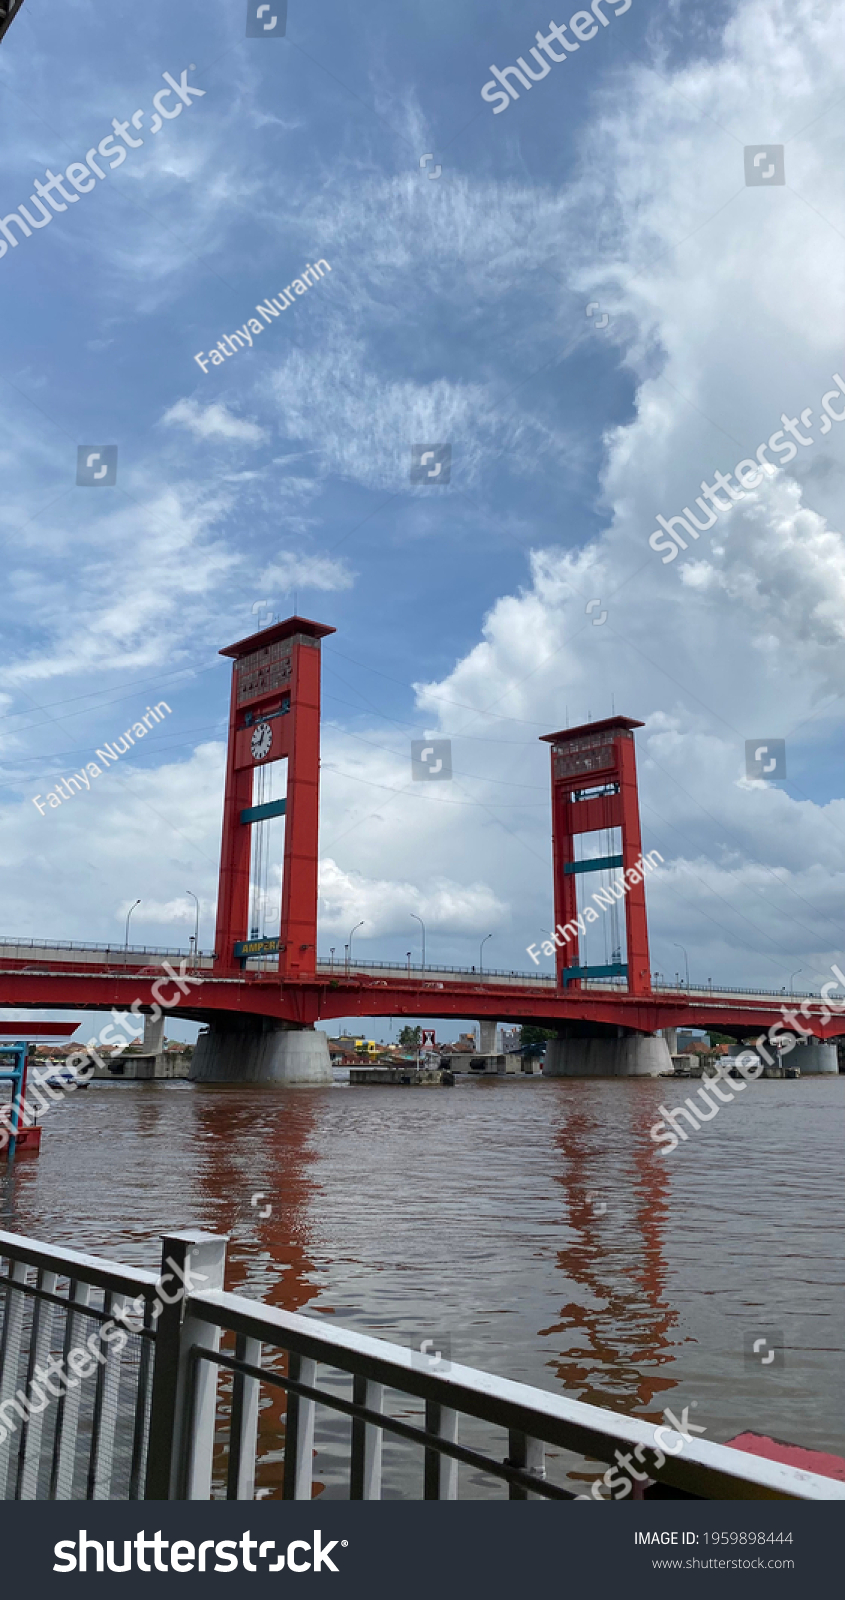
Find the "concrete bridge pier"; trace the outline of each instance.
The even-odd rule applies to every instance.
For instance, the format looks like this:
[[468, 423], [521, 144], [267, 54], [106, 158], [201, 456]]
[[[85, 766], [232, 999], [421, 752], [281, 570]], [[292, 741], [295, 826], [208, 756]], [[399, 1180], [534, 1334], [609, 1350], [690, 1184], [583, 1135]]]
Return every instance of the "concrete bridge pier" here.
[[548, 1041], [543, 1068], [543, 1077], [614, 1077], [655, 1076], [672, 1072], [672, 1060], [666, 1040], [663, 1036], [627, 1034], [620, 1028], [601, 1034], [596, 1031], [586, 1032], [588, 1025], [572, 1024], [562, 1031], [562, 1036]]
[[794, 1050], [783, 1057], [784, 1064], [800, 1067], [801, 1075], [836, 1074], [839, 1070], [836, 1042], [806, 1041], [796, 1046]]
[[191, 1081], [254, 1084], [302, 1084], [321, 1085], [333, 1082], [326, 1033], [309, 1028], [301, 1028], [269, 1019], [223, 1014], [199, 1035], [193, 1056]]
[[480, 1040], [478, 1054], [483, 1055], [495, 1055], [497, 1051], [497, 1036], [498, 1024], [496, 1019], [479, 1019]]
[[144, 1027], [142, 1045], [143, 1054], [158, 1057], [162, 1055], [164, 1046], [164, 1037], [165, 1017], [162, 1013], [158, 1018], [154, 1018], [152, 1013], [145, 1013], [143, 1017]]

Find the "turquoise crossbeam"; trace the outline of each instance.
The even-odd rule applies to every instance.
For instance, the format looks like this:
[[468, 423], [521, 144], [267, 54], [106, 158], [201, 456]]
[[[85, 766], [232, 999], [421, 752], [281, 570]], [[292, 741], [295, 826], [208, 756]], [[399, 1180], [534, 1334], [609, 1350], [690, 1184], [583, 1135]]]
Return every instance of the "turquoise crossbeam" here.
[[240, 814], [240, 824], [249, 824], [285, 814], [286, 806], [286, 799], [281, 799], [261, 805], [243, 809]]
[[563, 969], [561, 976], [564, 986], [576, 979], [610, 977], [621, 976], [628, 978], [628, 968], [627, 963], [612, 963], [607, 965], [597, 966], [576, 966]]
[[564, 875], [569, 875], [609, 869], [622, 866], [623, 862], [622, 854], [568, 863], [564, 866]]

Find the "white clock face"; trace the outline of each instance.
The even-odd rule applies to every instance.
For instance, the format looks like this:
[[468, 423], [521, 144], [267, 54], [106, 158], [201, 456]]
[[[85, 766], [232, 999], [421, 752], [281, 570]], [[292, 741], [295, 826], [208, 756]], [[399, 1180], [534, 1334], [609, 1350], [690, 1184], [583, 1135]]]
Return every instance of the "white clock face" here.
[[273, 736], [272, 729], [269, 723], [263, 722], [256, 725], [251, 737], [251, 751], [254, 759], [260, 760], [266, 757], [270, 750]]

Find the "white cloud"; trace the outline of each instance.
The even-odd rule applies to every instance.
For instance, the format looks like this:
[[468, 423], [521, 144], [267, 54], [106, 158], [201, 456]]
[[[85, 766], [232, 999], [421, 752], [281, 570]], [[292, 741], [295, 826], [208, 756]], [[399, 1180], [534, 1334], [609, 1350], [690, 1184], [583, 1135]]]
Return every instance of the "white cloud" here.
[[[638, 738], [644, 837], [668, 862], [649, 885], [653, 967], [674, 973], [679, 939], [691, 952], [693, 976], [779, 985], [803, 962], [809, 983], [841, 954], [845, 802], [809, 800], [815, 757], [840, 733], [845, 543], [840, 530], [844, 453], [839, 430], [819, 433], [819, 400], [841, 365], [839, 338], [845, 294], [837, 264], [845, 222], [841, 121], [834, 111], [794, 142], [788, 136], [835, 102], [845, 58], [837, 6], [809, 0], [747, 0], [727, 29], [723, 52], [661, 77], [640, 66], [621, 74], [582, 137], [589, 167], [571, 206], [569, 244], [584, 295], [613, 309], [612, 335], [637, 389], [634, 419], [608, 433], [603, 484], [605, 531], [574, 550], [534, 549], [527, 588], [492, 605], [477, 643], [443, 680], [417, 687], [421, 715], [456, 741], [452, 759], [481, 777], [476, 814], [442, 804], [425, 809], [410, 791], [359, 822], [356, 797], [350, 808], [356, 855], [372, 861], [377, 847], [394, 862], [412, 825], [416, 860], [461, 858], [463, 876], [495, 883], [532, 940], [550, 912], [547, 813], [537, 820], [497, 783], [503, 774], [547, 794], [548, 754], [536, 734], [617, 710], [647, 721]], [[751, 494], [670, 568], [647, 545], [658, 512], [677, 513], [711, 481], [812, 404], [814, 448]], [[787, 188], [768, 191], [744, 187], [742, 146], [762, 129], [787, 144]], [[791, 787], [765, 787], [744, 782], [744, 740], [786, 736]], [[337, 765], [390, 787], [383, 758], [345, 752]], [[586, 605], [597, 596], [609, 616], [598, 628]], [[517, 837], [509, 842], [490, 828], [489, 811]], [[596, 248], [595, 215], [612, 247]]]
[[314, 555], [280, 552], [264, 570], [259, 579], [260, 584], [274, 587], [284, 594], [300, 589], [311, 589], [326, 592], [347, 590], [354, 585], [354, 576], [342, 560]]
[[253, 421], [237, 417], [223, 402], [214, 402], [204, 406], [192, 399], [183, 398], [170, 407], [161, 419], [162, 423], [184, 427], [198, 440], [219, 439], [258, 444], [268, 439], [268, 430]]
[[[762, 485], [670, 568], [647, 545], [658, 512], [673, 515], [802, 407], [817, 406], [840, 362], [845, 286], [840, 267], [845, 201], [841, 93], [845, 52], [838, 0], [739, 0], [721, 42], [683, 68], [624, 60], [582, 127], [583, 175], [570, 166], [562, 183], [526, 184], [522, 154], [513, 180], [451, 174], [440, 184], [365, 170], [354, 155], [339, 158], [327, 184], [294, 186], [267, 224], [282, 229], [297, 206], [335, 272], [297, 308], [309, 349], [268, 344], [243, 372], [256, 416], [269, 395], [273, 420], [294, 448], [266, 468], [307, 459], [315, 474], [256, 486], [303, 546], [275, 557], [236, 550], [221, 525], [249, 489], [186, 481], [180, 459], [164, 486], [149, 467], [131, 487], [145, 507], [86, 502], [77, 533], [51, 508], [29, 526], [53, 446], [34, 436], [28, 445], [29, 491], [17, 500], [8, 485], [21, 453], [14, 412], [1, 447], [4, 528], [15, 537], [14, 602], [43, 621], [45, 643], [15, 667], [19, 680], [196, 653], [196, 638], [229, 637], [230, 593], [249, 582], [244, 614], [264, 587], [344, 589], [352, 575], [303, 541], [324, 476], [408, 493], [408, 447], [417, 439], [452, 439], [465, 484], [505, 450], [513, 476], [552, 466], [561, 494], [590, 469], [569, 425], [550, 422], [529, 386], [515, 387], [582, 332], [578, 384], [594, 358], [598, 391], [614, 348], [633, 397], [631, 420], [607, 431], [601, 493], [604, 527], [572, 549], [535, 542], [524, 587], [498, 596], [452, 673], [418, 687], [419, 727], [353, 726], [364, 743], [327, 724], [323, 741], [323, 927], [339, 940], [364, 915], [360, 939], [382, 935], [402, 951], [420, 913], [456, 960], [492, 927], [513, 959], [551, 918], [547, 751], [538, 734], [617, 709], [647, 721], [638, 738], [645, 842], [667, 858], [649, 885], [653, 966], [669, 971], [676, 937], [689, 948], [694, 976], [777, 981], [793, 967], [823, 968], [841, 936], [843, 801], [805, 798], [824, 775], [842, 709], [824, 698], [841, 693], [845, 547], [842, 536], [843, 430], [833, 429], [773, 482]], [[160, 922], [176, 921], [182, 854], [152, 854], [136, 796], [124, 815], [76, 802], [50, 823], [72, 830], [58, 855], [46, 819], [11, 820], [15, 849], [36, 861], [61, 924], [131, 895], [133, 876]], [[230, 116], [218, 124], [220, 182], [183, 185], [192, 239], [216, 243], [239, 194], [225, 145], [236, 117], [252, 115], [248, 82], [233, 93]], [[143, 295], [143, 312], [197, 267], [168, 252], [141, 213], [109, 259]], [[260, 445], [268, 430], [222, 402], [180, 401], [164, 414], [175, 437]], [[410, 783], [409, 737], [437, 723], [454, 741], [455, 782], [431, 787]], [[745, 738], [786, 736], [792, 788], [762, 788], [742, 778]], [[198, 772], [194, 757], [150, 778], [168, 825], [192, 818]], [[216, 882], [221, 756], [200, 763], [205, 823], [196, 835], [205, 853], [204, 903]], [[787, 187], [745, 188], [742, 146], [761, 135], [786, 143]], [[425, 369], [415, 360], [435, 309], [447, 332], [484, 330], [482, 358], [459, 365], [435, 348]], [[8, 915], [31, 925], [32, 875], [19, 869]], [[82, 626], [55, 574], [61, 556], [86, 596]], [[60, 865], [87, 853], [97, 872], [56, 890]], [[193, 132], [177, 159], [209, 172], [216, 159]], [[583, 307], [596, 298], [613, 318], [601, 347]], [[273, 175], [251, 171], [243, 202], [255, 212]], [[511, 313], [540, 275], [550, 296]], [[427, 149], [415, 109], [407, 122], [414, 148]], [[596, 597], [608, 614], [603, 626], [585, 608]], [[492, 531], [515, 513], [490, 506]]]
[[348, 937], [350, 927], [363, 918], [365, 925], [356, 936], [359, 941], [399, 934], [410, 939], [420, 932], [410, 913], [421, 916], [429, 933], [457, 937], [488, 932], [490, 922], [499, 923], [507, 919], [508, 909], [487, 885], [480, 883], [465, 884], [439, 879], [422, 886], [411, 882], [368, 878], [359, 873], [345, 871], [331, 857], [321, 861], [319, 880], [320, 920], [325, 937]]
[[[159, 669], [186, 659], [183, 641], [214, 626], [214, 616], [227, 632], [232, 623], [219, 621], [227, 612], [225, 586], [243, 564], [243, 556], [228, 549], [216, 530], [229, 506], [227, 494], [183, 480], [177, 487], [136, 480], [129, 495], [122, 492], [90, 509], [76, 501], [69, 512], [64, 504], [24, 527], [18, 535], [17, 566], [8, 581], [22, 605], [36, 596], [38, 623], [49, 643], [39, 644], [6, 667], [7, 683], [22, 684], [108, 668]], [[85, 612], [68, 608], [66, 586], [74, 578], [82, 581], [85, 594]]]

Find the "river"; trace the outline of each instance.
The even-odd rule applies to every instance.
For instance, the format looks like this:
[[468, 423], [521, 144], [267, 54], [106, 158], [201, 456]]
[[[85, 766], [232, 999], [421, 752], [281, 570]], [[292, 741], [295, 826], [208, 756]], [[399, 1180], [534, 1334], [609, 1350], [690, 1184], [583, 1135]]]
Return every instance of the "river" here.
[[[0, 1177], [4, 1229], [143, 1266], [158, 1266], [160, 1233], [190, 1227], [231, 1235], [227, 1288], [402, 1343], [428, 1336], [463, 1363], [658, 1422], [665, 1406], [680, 1416], [685, 1405], [706, 1438], [722, 1442], [747, 1429], [836, 1454], [845, 1454], [845, 1280], [842, 1206], [845, 1157], [845, 1076], [755, 1082], [668, 1157], [648, 1137], [662, 1100], [671, 1109], [698, 1085], [649, 1080], [495, 1081], [460, 1083], [453, 1089], [356, 1087], [239, 1089], [182, 1083], [98, 1084], [70, 1096], [45, 1116], [41, 1157], [24, 1157]], [[278, 1444], [265, 1429], [258, 1483], [278, 1493]], [[317, 1473], [331, 1497], [346, 1493], [329, 1446]], [[593, 1474], [581, 1470], [570, 1484], [582, 1492]], [[756, 1337], [767, 1341], [755, 1358], [746, 1351]], [[784, 1350], [763, 1363], [779, 1334]]]

